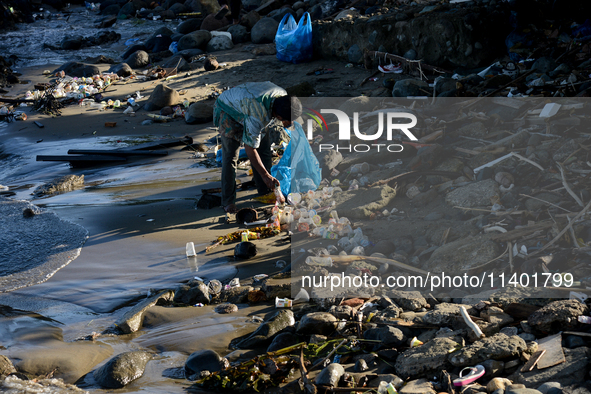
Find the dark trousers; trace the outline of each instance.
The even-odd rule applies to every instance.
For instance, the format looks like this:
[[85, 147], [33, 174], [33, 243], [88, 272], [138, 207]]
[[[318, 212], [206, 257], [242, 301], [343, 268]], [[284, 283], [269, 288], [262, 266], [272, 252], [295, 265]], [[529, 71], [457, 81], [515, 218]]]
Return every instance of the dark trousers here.
[[[239, 18], [240, 13], [241, 9], [241, 0], [229, 0], [229, 6], [231, 13], [232, 19], [234, 20], [238, 20]], [[219, 5], [228, 5], [228, 0], [218, 0]]]
[[[222, 176], [221, 180], [222, 186], [222, 205], [225, 206], [235, 203], [236, 197], [236, 171], [240, 148], [240, 143], [234, 139], [220, 135], [222, 148]], [[265, 168], [269, 173], [272, 165], [272, 160], [271, 143], [269, 133], [262, 138], [259, 148], [256, 149]], [[257, 191], [261, 195], [267, 194], [271, 191], [265, 184], [260, 174], [253, 168], [253, 178], [257, 187]]]

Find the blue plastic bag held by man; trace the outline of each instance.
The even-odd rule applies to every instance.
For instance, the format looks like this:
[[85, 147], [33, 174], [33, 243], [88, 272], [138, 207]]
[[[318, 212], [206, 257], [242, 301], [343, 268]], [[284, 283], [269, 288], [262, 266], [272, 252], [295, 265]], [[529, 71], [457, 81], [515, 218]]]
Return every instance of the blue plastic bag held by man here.
[[311, 190], [316, 190], [321, 182], [321, 171], [319, 163], [313, 152], [311, 147], [301, 126], [298, 122], [293, 122], [294, 128], [291, 134], [291, 139], [280, 161], [271, 170], [271, 174], [280, 181], [283, 194], [287, 195], [291, 192], [305, 193]]
[[296, 118], [302, 113], [301, 103], [297, 98], [289, 96], [285, 90], [270, 82], [250, 82], [235, 87], [224, 92], [218, 97], [214, 106], [214, 125], [219, 127], [222, 150], [222, 203], [226, 212], [236, 212], [236, 171], [239, 152], [241, 143], [243, 143], [246, 154], [250, 160], [253, 170], [253, 176], [259, 195], [267, 194], [281, 182], [269, 174], [272, 163], [271, 143], [267, 130], [267, 126], [274, 119], [280, 120], [285, 128], [292, 125], [292, 113]]
[[312, 36], [312, 26], [310, 16], [306, 11], [296, 26], [295, 18], [290, 14], [286, 14], [279, 25], [275, 39], [276, 44], [277, 58], [281, 61], [296, 63], [300, 63], [310, 61], [313, 55]]

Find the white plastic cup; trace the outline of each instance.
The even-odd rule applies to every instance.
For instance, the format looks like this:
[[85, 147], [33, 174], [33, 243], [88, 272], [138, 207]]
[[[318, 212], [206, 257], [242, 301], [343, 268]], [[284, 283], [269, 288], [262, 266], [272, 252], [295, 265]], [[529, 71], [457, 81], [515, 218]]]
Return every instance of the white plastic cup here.
[[186, 245], [186, 253], [187, 257], [195, 257], [196, 255], [195, 247], [193, 242], [188, 242]]

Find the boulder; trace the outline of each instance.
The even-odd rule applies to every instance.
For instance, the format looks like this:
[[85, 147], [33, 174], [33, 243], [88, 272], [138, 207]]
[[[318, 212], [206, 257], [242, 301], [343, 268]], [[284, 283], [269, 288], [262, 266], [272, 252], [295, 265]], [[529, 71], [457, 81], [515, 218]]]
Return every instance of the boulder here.
[[177, 53], [177, 54], [171, 57], [161, 64], [161, 67], [166, 68], [176, 68], [178, 72], [179, 71], [186, 71], [190, 70], [190, 66], [188, 62], [185, 60], [183, 56]]
[[205, 30], [200, 30], [184, 35], [178, 42], [178, 47], [179, 52], [184, 50], [197, 48], [201, 49], [205, 49], [207, 44], [212, 37], [210, 32]]
[[148, 50], [155, 53], [165, 51], [167, 50], [172, 42], [171, 36], [167, 35], [161, 35], [149, 38], [144, 44]]
[[445, 200], [448, 205], [469, 208], [488, 206], [492, 206], [491, 199], [499, 195], [499, 186], [497, 182], [492, 179], [487, 179], [480, 181], [471, 183], [465, 186], [458, 187], [447, 194]]
[[429, 84], [425, 82], [420, 80], [410, 79], [405, 79], [396, 82], [392, 91], [392, 96], [395, 97], [422, 96], [430, 96], [430, 89]]
[[81, 48], [83, 44], [83, 37], [79, 36], [77, 37], [67, 37], [62, 40], [60, 44], [60, 49], [65, 50], [77, 50]]
[[229, 25], [230, 24], [230, 20], [226, 17], [225, 17], [220, 20], [219, 20], [215, 18], [215, 14], [209, 14], [203, 21], [201, 25], [200, 29], [210, 31], [218, 30]]
[[554, 333], [560, 331], [573, 329], [579, 325], [578, 316], [589, 314], [589, 307], [577, 300], [561, 300], [552, 302], [530, 315], [528, 319], [528, 325], [539, 332]]
[[374, 340], [379, 340], [386, 347], [397, 347], [402, 345], [406, 342], [406, 338], [400, 329], [390, 326], [381, 326], [383, 327], [374, 328], [364, 331], [363, 335], [365, 339]]
[[177, 32], [183, 34], [183, 35], [191, 33], [200, 29], [200, 28], [202, 21], [201, 19], [191, 18], [180, 23], [177, 28]]
[[403, 379], [434, 375], [443, 369], [449, 370], [451, 366], [448, 360], [449, 353], [461, 345], [449, 338], [435, 338], [430, 341], [418, 347], [408, 349], [399, 355], [394, 366], [397, 374]]
[[360, 47], [356, 44], [351, 46], [347, 52], [348, 60], [349, 62], [358, 64], [363, 62], [363, 52]]
[[191, 104], [185, 113], [185, 122], [188, 124], [200, 124], [207, 123], [213, 120], [213, 108], [211, 104], [202, 101]]
[[403, 291], [393, 290], [388, 292], [388, 296], [392, 299], [392, 301], [402, 308], [403, 310], [410, 311], [418, 311], [429, 306], [426, 300], [420, 292], [416, 291]]
[[10, 360], [5, 356], [4, 355], [0, 355], [0, 375], [8, 375], [12, 373], [16, 372], [16, 370], [14, 366]]
[[[486, 236], [469, 236], [446, 244], [436, 249], [423, 267], [428, 270], [442, 270], [442, 272], [453, 272], [462, 271], [485, 263], [497, 257], [502, 251], [497, 243], [491, 240]], [[463, 288], [462, 286], [462, 290], [476, 290], [468, 287]]]
[[176, 292], [174, 298], [174, 303], [180, 303], [188, 305], [194, 305], [198, 303], [209, 304], [210, 300], [210, 296], [208, 286], [201, 281], [196, 280], [192, 280], [187, 283], [189, 284], [181, 285]]
[[150, 353], [143, 351], [131, 351], [117, 355], [111, 359], [101, 367], [93, 372], [93, 376], [96, 382], [102, 387], [114, 389], [122, 388], [131, 382], [141, 377], [143, 375], [147, 362], [153, 357]]
[[254, 332], [247, 337], [239, 341], [235, 346], [240, 349], [258, 347], [256, 346], [266, 345], [270, 342], [273, 336], [286, 328], [295, 325], [295, 319], [292, 310], [280, 310], [267, 321], [263, 322]]
[[305, 335], [317, 334], [324, 335], [329, 335], [333, 333], [337, 327], [338, 321], [332, 314], [324, 312], [313, 312], [305, 315], [300, 321], [296, 331], [298, 334]]
[[146, 299], [140, 302], [127, 311], [125, 314], [116, 321], [115, 326], [125, 334], [136, 332], [141, 326], [143, 322], [143, 316], [145, 311], [154, 305], [166, 303], [172, 301], [174, 294], [172, 291], [167, 290]]
[[146, 104], [144, 105], [144, 109], [147, 111], [159, 110], [167, 106], [175, 105], [180, 102], [180, 97], [177, 91], [166, 86], [161, 84], [155, 88]]
[[104, 15], [118, 15], [121, 10], [121, 7], [117, 4], [112, 4], [108, 6], [101, 12]]
[[119, 64], [113, 65], [113, 66], [109, 68], [108, 72], [114, 73], [121, 77], [127, 77], [133, 74], [133, 69], [126, 63], [121, 63]]
[[234, 46], [232, 39], [231, 39], [226, 36], [215, 36], [208, 42], [206, 48], [207, 52], [212, 52], [232, 49]]
[[336, 363], [332, 363], [322, 370], [317, 376], [314, 382], [317, 385], [332, 387], [337, 387], [339, 381], [345, 372], [344, 367], [340, 364]]
[[65, 74], [72, 77], [91, 77], [94, 75], [100, 74], [100, 71], [98, 67], [94, 65], [86, 64], [72, 61], [64, 64], [52, 72], [52, 75], [60, 71], [64, 71]]
[[261, 17], [255, 10], [249, 12], [241, 18], [241, 25], [245, 26], [248, 30], [252, 30], [252, 29], [257, 22], [261, 19]]
[[137, 51], [143, 50], [141, 51], [146, 51], [147, 49], [144, 44], [134, 44], [125, 51], [121, 56], [122, 59], [126, 59], [127, 58]]
[[233, 25], [228, 28], [227, 32], [231, 34], [233, 43], [236, 44], [245, 42], [249, 41], [250, 37], [250, 35], [246, 27], [238, 24], [237, 25]]
[[130, 55], [129, 57], [124, 60], [124, 62], [128, 64], [131, 68], [142, 68], [146, 66], [150, 63], [150, 58], [147, 52], [143, 51], [144, 50], [139, 50]]
[[186, 360], [184, 369], [186, 377], [189, 377], [193, 375], [199, 375], [202, 371], [217, 372], [225, 368], [227, 364], [227, 360], [214, 351], [212, 350], [201, 350], [193, 353]]
[[119, 17], [125, 16], [123, 17], [130, 17], [135, 15], [137, 9], [133, 2], [128, 2], [123, 5], [118, 13]]
[[279, 23], [271, 18], [262, 18], [254, 25], [251, 31], [251, 39], [254, 44], [264, 44], [273, 42], [278, 28]]
[[267, 349], [267, 352], [271, 352], [283, 349], [296, 344], [299, 343], [299, 338], [295, 335], [288, 332], [284, 332], [277, 335], [273, 340]]
[[176, 15], [175, 16], [182, 13], [186, 13], [190, 11], [189, 10], [185, 5], [180, 3], [175, 3], [177, 4], [174, 4], [167, 10], [172, 12]]
[[527, 345], [523, 339], [517, 336], [508, 337], [507, 335], [499, 333], [491, 337], [487, 337], [480, 340], [453, 353], [448, 357], [452, 365], [459, 367], [472, 366], [489, 359], [500, 360], [508, 358], [518, 358], [523, 351], [527, 349]]

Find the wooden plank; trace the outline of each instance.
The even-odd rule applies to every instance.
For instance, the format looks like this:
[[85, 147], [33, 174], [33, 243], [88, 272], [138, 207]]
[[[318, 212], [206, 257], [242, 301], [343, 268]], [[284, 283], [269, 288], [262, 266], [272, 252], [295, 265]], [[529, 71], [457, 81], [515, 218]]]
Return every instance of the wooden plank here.
[[181, 138], [165, 139], [160, 140], [146, 143], [137, 145], [133, 147], [127, 149], [134, 150], [153, 150], [158, 148], [178, 146], [181, 145], [191, 145], [193, 142], [193, 138], [186, 136]]
[[533, 354], [523, 367], [522, 366], [521, 372], [529, 372], [533, 370], [536, 365], [546, 352], [545, 348], [544, 350], [537, 351]]
[[168, 151], [164, 150], [132, 150], [124, 149], [104, 150], [82, 149], [71, 149], [66, 153], [71, 154], [98, 155], [117, 156], [163, 156], [168, 155]]
[[561, 333], [560, 333], [538, 340], [538, 349], [547, 351], [545, 353], [537, 363], [538, 369], [542, 369], [551, 367], [559, 364], [565, 362], [565, 357], [562, 346], [562, 337]]
[[115, 156], [87, 155], [76, 156], [72, 155], [36, 155], [36, 161], [58, 161], [81, 162], [96, 162], [123, 161], [127, 161], [127, 158]]

